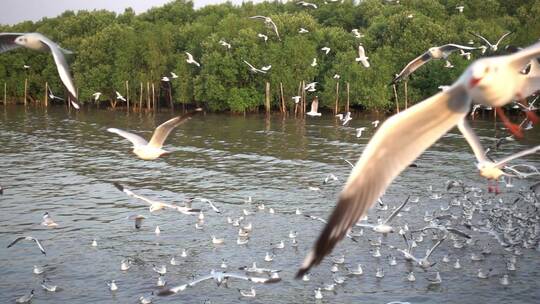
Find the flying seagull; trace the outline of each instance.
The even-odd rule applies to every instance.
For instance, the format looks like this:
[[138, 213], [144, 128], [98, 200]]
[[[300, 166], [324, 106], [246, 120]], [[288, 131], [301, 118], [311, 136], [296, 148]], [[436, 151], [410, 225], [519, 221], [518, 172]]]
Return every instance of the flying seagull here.
[[268, 36], [260, 33], [258, 33], [258, 37], [263, 38], [263, 39], [265, 42], [266, 43], [268, 39]]
[[40, 33], [0, 33], [0, 53], [6, 52], [17, 48], [22, 47], [38, 51], [47, 52], [51, 52], [53, 56], [60, 78], [70, 94], [69, 100], [75, 109], [80, 109], [78, 102], [76, 90], [70, 73], [68, 64], [65, 58], [64, 54], [72, 54], [73, 52], [62, 48], [56, 43]]
[[119, 190], [123, 192], [129, 196], [143, 201], [150, 205], [149, 210], [151, 212], [167, 208], [178, 211], [178, 212], [189, 215], [198, 213], [201, 209], [194, 209], [186, 207], [183, 207], [152, 200], [142, 196], [134, 193], [130, 190], [118, 183], [114, 182], [113, 185]]
[[365, 51], [362, 45], [359, 45], [358, 48], [358, 57], [354, 59], [358, 62], [361, 62], [364, 67], [369, 68], [370, 66], [369, 62], [368, 61], [368, 57], [366, 57], [365, 52]]
[[416, 58], [407, 64], [403, 70], [392, 80], [391, 84], [394, 84], [409, 76], [416, 70], [423, 65], [433, 59], [437, 60], [442, 59], [446, 60], [451, 53], [458, 50], [475, 50], [480, 48], [464, 46], [455, 44], [447, 44], [442, 46], [429, 48], [426, 52]]
[[501, 41], [506, 37], [511, 34], [512, 34], [512, 32], [508, 32], [502, 35], [499, 39], [495, 44], [491, 44], [486, 38], [478, 34], [471, 32], [470, 33], [470, 34], [475, 36], [475, 37], [479, 38], [485, 42], [492, 52], [496, 52], [498, 50], [498, 46]]
[[238, 279], [248, 281], [255, 283], [275, 283], [281, 280], [279, 277], [275, 278], [266, 278], [246, 276], [241, 274], [237, 274], [217, 271], [211, 270], [210, 274], [205, 276], [200, 277], [192, 282], [174, 287], [169, 289], [161, 290], [158, 294], [158, 296], [167, 296], [172, 295], [184, 290], [189, 287], [192, 287], [201, 282], [211, 279], [213, 279], [219, 287], [222, 283], [226, 283], [229, 278]]
[[116, 95], [116, 99], [121, 100], [125, 102], [126, 101], [125, 97], [124, 97], [117, 91], [115, 91]]
[[259, 16], [253, 16], [248, 18], [253, 19], [263, 20], [265, 24], [269, 27], [273, 29], [276, 34], [277, 38], [281, 41], [276, 24], [273, 21], [270, 17], [263, 16], [257, 15]]
[[251, 64], [245, 60], [243, 60], [244, 63], [250, 67], [250, 71], [256, 74], [257, 73], [261, 73], [265, 74], [268, 72], [265, 70], [256, 68]]
[[91, 95], [94, 97], [94, 101], [97, 102], [102, 94], [101, 92], [97, 92]]
[[410, 197], [410, 195], [399, 207], [395, 209], [393, 213], [385, 220], [381, 223], [376, 225], [368, 224], [356, 224], [356, 226], [369, 228], [376, 232], [377, 232], [385, 234], [392, 232], [394, 232], [394, 228], [391, 226], [389, 224], [405, 206], [408, 202]]
[[477, 60], [470, 65], [456, 82], [447, 90], [439, 93], [390, 118], [383, 123], [368, 143], [339, 196], [338, 203], [310, 253], [306, 257], [296, 277], [301, 278], [313, 266], [319, 264], [326, 255], [330, 253], [337, 243], [359, 219], [363, 217], [396, 177], [424, 151], [454, 126], [463, 124], [473, 101], [487, 106], [500, 107], [510, 102], [518, 95], [525, 98], [540, 88], [540, 82], [529, 79], [519, 72], [533, 58], [540, 56], [540, 42], [511, 55], [483, 58]]
[[311, 7], [315, 9], [317, 9], [318, 8], [316, 4], [308, 2], [302, 1], [297, 2], [298, 5], [301, 5], [305, 7]]
[[200, 64], [196, 61], [194, 60], [193, 55], [188, 52], [185, 52], [185, 54], [186, 54], [188, 58], [186, 60], [187, 63], [197, 65], [195, 66], [200, 67]]
[[305, 114], [309, 115], [307, 116], [321, 116], [322, 114], [318, 112], [318, 99], [316, 98], [312, 101], [311, 106], [311, 110]]
[[219, 42], [223, 47], [224, 45], [227, 49], [231, 49], [231, 44], [226, 42], [227, 41], [221, 40]]
[[328, 55], [331, 50], [331, 48], [326, 46], [324, 47], [322, 47], [321, 50], [325, 52], [326, 55]]
[[133, 145], [133, 152], [140, 158], [144, 160], [153, 160], [163, 155], [169, 154], [170, 152], [163, 150], [162, 147], [165, 141], [172, 130], [189, 119], [194, 115], [203, 110], [200, 108], [197, 109], [184, 115], [175, 117], [165, 122], [156, 128], [149, 142], [137, 135], [126, 131], [114, 128], [108, 128], [107, 132], [115, 133], [129, 140]]
[[15, 244], [22, 240], [30, 241], [34, 241], [37, 245], [42, 253], [45, 254], [46, 254], [44, 247], [43, 247], [38, 239], [31, 236], [26, 236], [22, 237], [19, 237], [17, 238], [8, 245], [7, 248], [9, 248]]

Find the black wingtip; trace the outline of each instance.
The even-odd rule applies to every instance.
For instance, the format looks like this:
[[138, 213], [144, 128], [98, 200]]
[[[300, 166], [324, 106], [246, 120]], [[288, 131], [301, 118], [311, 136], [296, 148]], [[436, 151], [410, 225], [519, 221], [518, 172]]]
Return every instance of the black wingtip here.
[[302, 268], [299, 270], [298, 271], [295, 277], [295, 279], [302, 279], [304, 275], [308, 273], [308, 272], [311, 267], [310, 265], [308, 268]]
[[117, 182], [113, 182], [113, 185], [119, 190], [123, 192], [124, 191], [124, 187], [118, 183]]
[[270, 284], [279, 282], [283, 279], [279, 278], [271, 278], [264, 283], [266, 284]]
[[166, 290], [162, 290], [157, 293], [157, 296], [169, 296], [175, 294], [171, 289], [164, 289]]

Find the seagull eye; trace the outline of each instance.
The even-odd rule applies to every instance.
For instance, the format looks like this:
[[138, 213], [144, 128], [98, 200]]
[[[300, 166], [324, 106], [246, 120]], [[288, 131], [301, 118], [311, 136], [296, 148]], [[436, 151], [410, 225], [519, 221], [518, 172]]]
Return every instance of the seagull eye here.
[[487, 74], [489, 72], [490, 68], [489, 67], [485, 67], [484, 72], [484, 74]]

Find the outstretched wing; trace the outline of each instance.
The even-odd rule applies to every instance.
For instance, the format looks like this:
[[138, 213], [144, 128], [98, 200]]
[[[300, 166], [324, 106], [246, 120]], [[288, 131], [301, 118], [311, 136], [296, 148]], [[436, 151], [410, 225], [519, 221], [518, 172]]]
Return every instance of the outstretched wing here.
[[391, 84], [394, 84], [402, 80], [402, 79], [407, 77], [420, 67], [432, 59], [432, 58], [429, 52], [425, 52], [407, 64], [403, 70], [392, 80]]
[[326, 226], [320, 235], [313, 249], [304, 260], [303, 264], [297, 274], [297, 278], [302, 276], [314, 265], [319, 264], [326, 255], [330, 253], [337, 243], [358, 220], [366, 214], [368, 210], [384, 192], [393, 180], [412, 162], [424, 151], [459, 122], [466, 114], [470, 106], [470, 98], [462, 85], [458, 83], [445, 92], [441, 92], [414, 106], [388, 119], [378, 130], [367, 145], [339, 197], [338, 203], [331, 216]]
[[148, 143], [145, 139], [137, 135], [120, 129], [114, 128], [108, 128], [107, 131], [113, 133], [117, 134], [125, 138], [131, 142], [135, 147], [148, 145]]
[[15, 41], [16, 38], [22, 35], [24, 35], [24, 33], [0, 33], [0, 53], [3, 53], [20, 47], [20, 45], [16, 44]]
[[200, 107], [195, 110], [187, 113], [181, 116], [178, 116], [167, 121], [156, 128], [151, 139], [148, 144], [151, 147], [161, 148], [166, 139], [172, 130], [181, 124], [185, 122], [190, 119], [194, 115], [198, 113], [203, 110]]

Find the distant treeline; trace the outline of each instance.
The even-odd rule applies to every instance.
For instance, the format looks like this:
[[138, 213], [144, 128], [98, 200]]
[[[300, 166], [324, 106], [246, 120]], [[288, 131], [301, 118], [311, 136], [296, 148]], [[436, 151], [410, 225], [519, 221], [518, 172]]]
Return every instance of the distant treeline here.
[[[105, 11], [67, 11], [55, 18], [45, 18], [35, 23], [28, 21], [11, 26], [1, 25], [0, 32], [40, 32], [75, 53], [69, 59], [81, 102], [90, 103], [94, 92], [103, 92], [102, 100], [115, 100], [117, 90], [126, 97], [126, 80], [129, 85], [129, 95], [132, 102], [147, 101], [148, 89], [154, 83], [156, 98], [164, 105], [168, 105], [170, 92], [175, 103], [203, 105], [212, 110], [250, 111], [264, 106], [266, 81], [270, 83], [271, 105], [275, 110], [281, 105], [280, 94], [282, 84], [284, 100], [290, 109], [293, 96], [298, 95], [300, 81], [318, 81], [317, 92], [308, 94], [308, 99], [318, 94], [321, 107], [334, 109], [337, 91], [342, 107], [346, 98], [345, 82], [350, 84], [350, 105], [358, 109], [387, 111], [394, 108], [394, 94], [389, 82], [406, 64], [431, 46], [449, 43], [467, 44], [472, 38], [478, 47], [481, 42], [468, 32], [477, 32], [493, 42], [507, 31], [514, 31], [499, 47], [503, 53], [505, 45], [528, 46], [540, 38], [540, 0], [401, 0], [399, 4], [386, 0], [345, 1], [312, 0], [319, 8], [302, 6], [292, 1], [282, 2], [246, 3], [238, 7], [229, 3], [208, 6], [195, 10], [191, 1], [179, 0], [138, 15], [129, 7], [121, 14]], [[42, 100], [46, 80], [56, 95], [63, 96], [63, 89], [50, 54], [20, 49], [0, 54], [0, 100], [5, 82], [8, 100], [20, 100], [24, 93], [24, 79], [28, 76], [28, 91], [31, 98]], [[455, 67], [450, 69], [444, 67], [445, 61], [431, 62], [414, 73], [408, 84], [409, 101], [417, 102], [436, 92], [438, 86], [451, 84], [470, 62], [455, 53], [449, 59]], [[255, 15], [270, 16], [277, 26], [281, 39], [262, 21], [247, 18]], [[355, 60], [359, 43], [365, 48], [371, 67], [365, 68]], [[267, 74], [251, 74], [243, 59], [257, 67], [272, 65]], [[202, 64], [200, 68], [186, 62], [186, 51]], [[160, 79], [164, 76], [171, 78], [171, 90]], [[364, 37], [358, 38], [350, 32], [355, 28]], [[220, 44], [220, 39], [230, 43], [230, 49]], [[332, 49], [327, 55], [320, 49], [326, 46]], [[473, 59], [479, 57], [481, 52], [473, 52]], [[266, 43], [259, 33], [269, 36]], [[464, 5], [462, 14], [455, 7]], [[308, 33], [299, 33], [300, 28], [307, 29]], [[317, 66], [312, 66], [313, 58], [317, 58]], [[178, 78], [172, 79], [170, 72], [177, 74]], [[22, 65], [29, 65], [31, 69], [25, 70]], [[403, 90], [399, 86], [398, 93], [401, 97]], [[335, 83], [340, 82], [338, 91]]]

